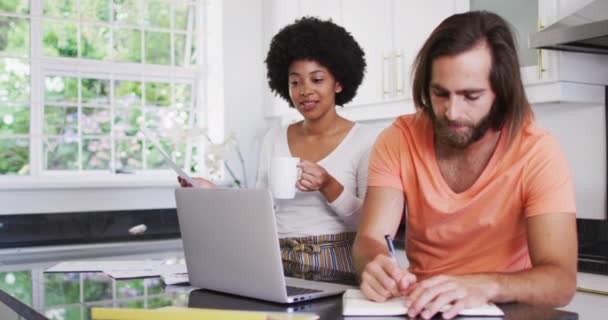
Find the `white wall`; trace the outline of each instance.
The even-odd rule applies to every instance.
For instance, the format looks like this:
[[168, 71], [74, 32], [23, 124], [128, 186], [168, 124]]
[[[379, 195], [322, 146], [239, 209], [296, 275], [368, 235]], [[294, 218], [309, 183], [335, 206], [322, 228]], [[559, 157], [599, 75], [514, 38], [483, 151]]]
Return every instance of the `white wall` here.
[[[250, 0], [246, 1], [234, 0], [224, 0], [223, 26], [224, 92], [224, 115], [225, 130], [226, 134], [235, 133], [245, 160], [249, 187], [254, 186], [261, 140], [269, 125], [268, 121], [264, 117], [263, 93], [268, 90], [267, 85], [264, 61], [267, 50], [264, 44], [262, 31], [263, 25], [263, 9], [262, 0]], [[236, 171], [240, 166], [234, 154], [229, 160], [229, 165]]]
[[558, 138], [562, 147], [566, 154], [574, 179], [576, 194], [577, 218], [606, 219], [606, 128], [605, 107], [601, 105], [594, 106], [584, 105], [547, 104], [534, 107], [538, 125], [547, 129]]

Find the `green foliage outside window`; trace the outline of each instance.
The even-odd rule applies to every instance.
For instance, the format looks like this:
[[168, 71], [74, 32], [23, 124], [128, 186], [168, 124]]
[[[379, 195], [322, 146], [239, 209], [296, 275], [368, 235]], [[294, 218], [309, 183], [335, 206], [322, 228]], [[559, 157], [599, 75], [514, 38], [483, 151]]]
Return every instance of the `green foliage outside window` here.
[[4, 0], [0, 1], [0, 11], [5, 12], [23, 14], [28, 14], [29, 12], [29, 0]]
[[[184, 127], [189, 123], [192, 94], [192, 84], [174, 84], [157, 81], [141, 81], [82, 78], [45, 74], [42, 85], [44, 101], [42, 106], [42, 144], [33, 146], [42, 149], [42, 170], [108, 170], [112, 168], [128, 170], [168, 168], [158, 151], [147, 150], [143, 159], [143, 142], [136, 135], [141, 125], [164, 130], [169, 119], [177, 127]], [[187, 2], [172, 2], [157, 0], [42, 0], [42, 55], [54, 57], [182, 66], [193, 65], [196, 60], [194, 33], [189, 40], [186, 32], [194, 32], [195, 5]], [[30, 86], [30, 0], [0, 0], [0, 175], [26, 175], [30, 173]], [[177, 163], [185, 164], [185, 144], [165, 139], [166, 150], [172, 151]], [[111, 164], [113, 151], [115, 163]]]
[[31, 271], [18, 271], [14, 272], [0, 272], [0, 289], [15, 297], [22, 302], [28, 304], [26, 305], [32, 306], [32, 280]]

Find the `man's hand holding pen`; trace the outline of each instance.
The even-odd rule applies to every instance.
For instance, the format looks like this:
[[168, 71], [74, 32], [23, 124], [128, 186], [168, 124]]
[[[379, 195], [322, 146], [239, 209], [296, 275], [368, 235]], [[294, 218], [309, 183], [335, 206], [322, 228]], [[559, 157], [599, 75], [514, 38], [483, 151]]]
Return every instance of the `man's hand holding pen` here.
[[360, 288], [362, 292], [368, 299], [379, 302], [383, 302], [392, 297], [405, 295], [416, 281], [416, 276], [407, 270], [400, 267], [397, 261], [391, 237], [387, 234], [385, 237], [387, 244], [388, 251], [390, 255], [379, 254], [370, 262], [366, 266], [361, 275], [361, 284]]

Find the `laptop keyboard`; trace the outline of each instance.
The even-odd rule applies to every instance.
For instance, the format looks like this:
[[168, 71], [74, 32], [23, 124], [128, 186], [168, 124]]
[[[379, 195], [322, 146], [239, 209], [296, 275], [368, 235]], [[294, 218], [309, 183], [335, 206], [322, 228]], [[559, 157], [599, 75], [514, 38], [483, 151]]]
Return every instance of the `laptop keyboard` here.
[[294, 296], [306, 294], [322, 292], [322, 290], [320, 290], [305, 288], [300, 287], [286, 286], [288, 296]]

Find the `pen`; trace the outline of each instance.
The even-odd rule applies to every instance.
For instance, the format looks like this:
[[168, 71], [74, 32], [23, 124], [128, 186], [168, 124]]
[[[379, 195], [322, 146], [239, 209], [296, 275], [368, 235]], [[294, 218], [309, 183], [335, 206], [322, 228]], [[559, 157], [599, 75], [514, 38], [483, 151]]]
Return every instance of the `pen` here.
[[386, 234], [385, 237], [387, 245], [388, 248], [391, 254], [395, 259], [397, 258], [395, 250], [391, 236], [388, 234]]

